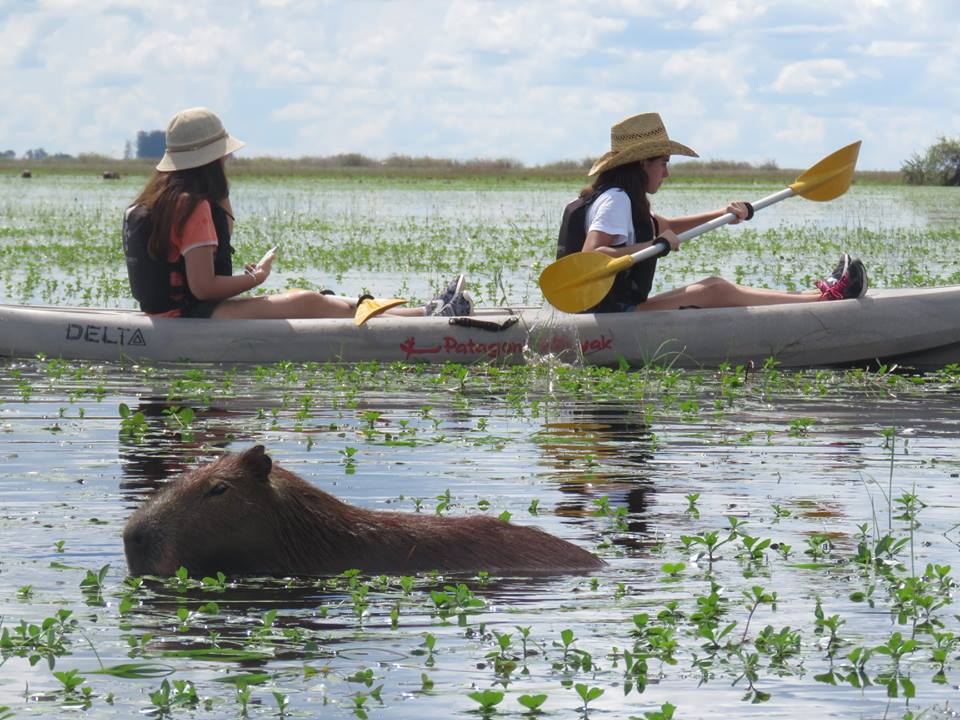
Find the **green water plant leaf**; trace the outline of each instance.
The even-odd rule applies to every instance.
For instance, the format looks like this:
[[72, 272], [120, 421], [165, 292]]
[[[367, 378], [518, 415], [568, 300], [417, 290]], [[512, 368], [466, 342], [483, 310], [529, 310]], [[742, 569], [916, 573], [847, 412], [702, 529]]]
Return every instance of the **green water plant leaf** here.
[[530, 713], [540, 712], [539, 709], [547, 699], [548, 695], [542, 693], [534, 695], [525, 694], [517, 698], [517, 701], [522, 705], [527, 708]]
[[504, 696], [503, 692], [491, 689], [487, 689], [480, 691], [476, 691], [468, 694], [468, 697], [478, 703], [481, 707], [481, 711], [488, 711], [501, 702]]
[[214, 681], [233, 685], [239, 688], [251, 685], [257, 685], [262, 684], [270, 680], [273, 677], [267, 673], [242, 673], [240, 674], [231, 675], [221, 678], [215, 678]]
[[90, 674], [98, 674], [130, 679], [138, 679], [167, 676], [175, 672], [175, 668], [169, 665], [158, 664], [154, 663], [124, 663], [112, 666], [104, 667], [97, 670], [92, 670], [86, 671]]
[[165, 657], [183, 657], [198, 660], [220, 661], [224, 660], [241, 661], [249, 661], [268, 660], [273, 658], [273, 654], [268, 652], [262, 652], [232, 648], [210, 648], [183, 649], [165, 651], [161, 654]]

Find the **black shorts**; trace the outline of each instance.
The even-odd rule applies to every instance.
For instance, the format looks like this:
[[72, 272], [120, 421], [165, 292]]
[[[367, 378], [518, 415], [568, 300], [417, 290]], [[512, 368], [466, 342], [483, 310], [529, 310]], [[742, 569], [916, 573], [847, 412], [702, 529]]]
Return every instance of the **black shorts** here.
[[219, 305], [219, 301], [198, 301], [198, 302], [182, 310], [180, 317], [189, 318], [198, 318], [205, 319], [211, 317], [215, 309]]

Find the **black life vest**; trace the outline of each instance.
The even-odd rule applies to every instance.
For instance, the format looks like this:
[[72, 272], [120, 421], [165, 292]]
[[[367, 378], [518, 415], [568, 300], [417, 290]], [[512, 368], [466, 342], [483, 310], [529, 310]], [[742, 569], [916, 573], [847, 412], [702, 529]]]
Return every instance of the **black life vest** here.
[[[656, 269], [657, 257], [633, 265], [630, 269], [617, 273], [611, 290], [601, 302], [586, 311], [591, 313], [604, 312], [619, 312], [645, 301], [649, 295]], [[610, 189], [605, 187], [585, 197], [579, 197], [568, 204], [564, 210], [558, 240], [557, 259], [582, 250], [586, 237], [586, 220], [587, 210], [602, 193]], [[641, 227], [634, 227], [636, 243], [650, 242], [659, 234], [656, 219], [651, 215], [649, 223], [641, 223]]]
[[[131, 292], [140, 305], [142, 311], [151, 314], [163, 313], [179, 309], [183, 311], [199, 302], [187, 287], [185, 262], [182, 256], [175, 262], [169, 262], [164, 258], [159, 260], [149, 256], [148, 243], [152, 230], [152, 221], [146, 206], [139, 204], [128, 207], [124, 214], [122, 238]], [[229, 223], [226, 211], [217, 203], [209, 202], [218, 242], [214, 260], [214, 271], [216, 275], [228, 276], [233, 274]], [[185, 283], [179, 287], [171, 285], [171, 273], [178, 273]]]

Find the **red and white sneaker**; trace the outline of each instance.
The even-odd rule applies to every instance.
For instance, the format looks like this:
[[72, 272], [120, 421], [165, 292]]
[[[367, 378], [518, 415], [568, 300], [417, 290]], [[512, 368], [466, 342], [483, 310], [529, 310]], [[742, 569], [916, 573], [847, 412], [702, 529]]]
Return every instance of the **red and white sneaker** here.
[[847, 253], [843, 253], [837, 265], [829, 278], [817, 281], [815, 285], [821, 291], [820, 300], [832, 300], [858, 298], [863, 297], [868, 288], [868, 279], [865, 267], [860, 259], [851, 259]]

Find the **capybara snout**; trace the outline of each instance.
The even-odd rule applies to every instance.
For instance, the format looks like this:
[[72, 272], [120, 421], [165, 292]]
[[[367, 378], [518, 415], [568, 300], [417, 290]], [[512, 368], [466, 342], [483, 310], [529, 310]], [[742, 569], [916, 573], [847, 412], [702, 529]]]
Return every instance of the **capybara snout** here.
[[450, 517], [370, 510], [343, 503], [272, 461], [261, 444], [242, 452], [228, 455], [188, 472], [159, 491], [129, 518], [124, 531], [124, 546], [130, 572], [135, 575], [172, 575], [183, 565], [194, 576], [216, 574], [325, 575], [355, 568], [372, 573], [405, 573], [429, 571], [470, 572], [485, 570], [492, 573], [543, 575], [586, 571], [603, 566], [603, 561], [576, 545], [533, 528], [515, 525], [487, 516]]
[[172, 561], [165, 564], [160, 554], [166, 544], [161, 530], [154, 525], [149, 518], [136, 522], [128, 521], [124, 529], [123, 537], [125, 553], [130, 573], [136, 576], [149, 574], [160, 575], [173, 575], [180, 565], [172, 566]]

